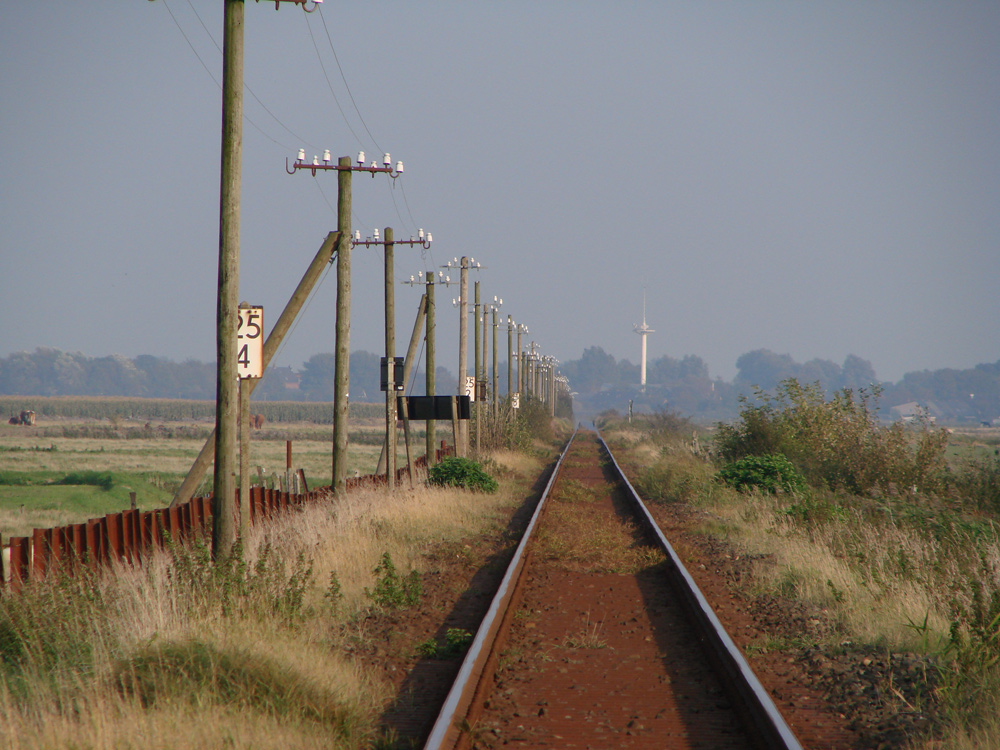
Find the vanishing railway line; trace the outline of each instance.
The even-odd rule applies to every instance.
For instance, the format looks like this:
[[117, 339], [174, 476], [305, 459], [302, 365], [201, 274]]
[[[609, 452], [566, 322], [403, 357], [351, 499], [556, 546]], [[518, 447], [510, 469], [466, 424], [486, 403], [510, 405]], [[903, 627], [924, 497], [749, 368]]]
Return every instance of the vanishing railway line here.
[[800, 748], [799, 744], [722, 627], [597, 434], [578, 431], [563, 453], [428, 739], [426, 748], [545, 747]]

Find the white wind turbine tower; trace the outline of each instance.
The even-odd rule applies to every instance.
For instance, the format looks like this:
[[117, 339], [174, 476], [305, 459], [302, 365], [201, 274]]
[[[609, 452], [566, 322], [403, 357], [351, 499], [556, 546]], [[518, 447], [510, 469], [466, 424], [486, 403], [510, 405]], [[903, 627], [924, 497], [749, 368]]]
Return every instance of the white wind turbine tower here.
[[646, 350], [647, 352], [646, 338], [649, 333], [655, 332], [654, 329], [649, 328], [646, 323], [645, 312], [645, 288], [643, 288], [643, 321], [641, 325], [634, 325], [634, 331], [641, 336], [640, 380], [641, 391], [645, 393], [646, 385]]

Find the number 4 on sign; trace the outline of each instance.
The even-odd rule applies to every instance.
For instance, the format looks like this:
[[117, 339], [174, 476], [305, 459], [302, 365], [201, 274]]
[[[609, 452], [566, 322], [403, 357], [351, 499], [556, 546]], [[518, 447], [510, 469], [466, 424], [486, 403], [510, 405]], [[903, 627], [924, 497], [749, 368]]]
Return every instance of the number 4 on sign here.
[[263, 373], [263, 338], [262, 334], [263, 320], [263, 307], [241, 306], [238, 310], [237, 343], [237, 370], [240, 378], [261, 378]]

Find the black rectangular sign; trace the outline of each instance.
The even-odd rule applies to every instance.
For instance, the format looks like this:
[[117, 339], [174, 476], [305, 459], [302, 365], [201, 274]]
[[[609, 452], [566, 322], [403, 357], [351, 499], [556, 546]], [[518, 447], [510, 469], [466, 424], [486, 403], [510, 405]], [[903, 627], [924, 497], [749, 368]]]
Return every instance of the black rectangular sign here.
[[[393, 370], [395, 385], [394, 390], [400, 391], [405, 389], [405, 384], [403, 379], [404, 371], [404, 357], [394, 357], [394, 365]], [[381, 391], [388, 391], [388, 365], [386, 356], [380, 359], [380, 387]]]
[[453, 416], [452, 404], [457, 402], [458, 419], [469, 419], [471, 411], [470, 404], [470, 396], [410, 396], [408, 397], [398, 397], [398, 408], [400, 415], [404, 414], [403, 409], [408, 405], [408, 418], [412, 420], [451, 420]]

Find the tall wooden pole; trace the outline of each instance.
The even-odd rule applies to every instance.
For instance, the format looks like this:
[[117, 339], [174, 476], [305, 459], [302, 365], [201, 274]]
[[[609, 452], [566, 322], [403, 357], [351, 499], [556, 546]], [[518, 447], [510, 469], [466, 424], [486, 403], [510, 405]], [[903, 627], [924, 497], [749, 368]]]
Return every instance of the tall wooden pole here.
[[[467, 375], [468, 321], [468, 274], [469, 262], [467, 257], [463, 256], [460, 261], [460, 284], [459, 307], [460, 312], [459, 343], [459, 362], [458, 391], [460, 395], [464, 394], [465, 384]], [[456, 455], [465, 457], [468, 453], [468, 422], [461, 419], [458, 423], [458, 433], [460, 437], [456, 442], [461, 445], [456, 445]]]
[[387, 364], [388, 387], [386, 393], [386, 439], [387, 451], [386, 472], [387, 484], [390, 490], [395, 487], [396, 463], [396, 400], [394, 359], [395, 355], [394, 310], [394, 233], [392, 227], [384, 227], [385, 297], [385, 348]]
[[493, 357], [492, 378], [492, 405], [494, 417], [498, 411], [499, 402], [498, 383], [498, 349], [497, 334], [498, 330], [497, 307], [495, 304], [492, 310], [492, 353]]
[[[434, 279], [433, 272], [430, 272], [426, 286], [426, 368], [425, 379], [427, 396], [436, 396], [435, 349], [435, 306]], [[435, 421], [431, 419], [426, 421], [426, 458], [428, 468], [435, 464], [436, 437], [435, 430]]]
[[518, 358], [517, 381], [517, 391], [521, 394], [521, 398], [525, 398], [524, 392], [524, 365], [522, 345], [522, 328], [519, 324], [517, 334], [517, 354]]
[[481, 312], [480, 297], [480, 283], [477, 279], [474, 283], [474, 315], [473, 319], [474, 325], [474, 356], [475, 364], [474, 368], [475, 384], [473, 399], [476, 411], [476, 444], [477, 454], [482, 446], [482, 439], [481, 435], [482, 425], [482, 404], [478, 401], [479, 383], [482, 376], [482, 366], [480, 346], [480, 329], [479, 320]]
[[352, 201], [351, 186], [351, 157], [339, 157], [338, 165], [342, 168], [338, 172], [338, 226], [339, 236], [337, 250], [337, 300], [336, 305], [334, 399], [332, 468], [332, 487], [335, 494], [342, 495], [346, 489], [348, 440], [350, 317], [351, 295], [351, 220]]
[[512, 350], [513, 344], [512, 340], [514, 323], [511, 315], [508, 315], [507, 338], [507, 400], [509, 405], [512, 397], [512, 383], [513, 361], [513, 352]]
[[238, 395], [237, 340], [239, 279], [240, 200], [243, 103], [243, 40], [244, 0], [225, 0], [224, 12], [222, 127], [217, 325], [216, 456], [214, 480], [212, 547], [215, 557], [227, 554], [236, 540], [235, 501], [236, 443], [238, 427]]
[[[488, 343], [489, 339], [487, 331], [488, 311], [489, 304], [482, 305], [482, 356], [483, 378], [484, 383], [488, 383], [487, 375], [489, 370]], [[484, 391], [485, 395], [483, 409], [488, 408], [487, 403], [489, 399], [489, 395], [484, 384]]]
[[555, 361], [554, 359], [550, 362], [549, 383], [549, 393], [550, 415], [554, 417], [556, 410], [556, 394], [557, 394], [555, 373], [556, 371]]

